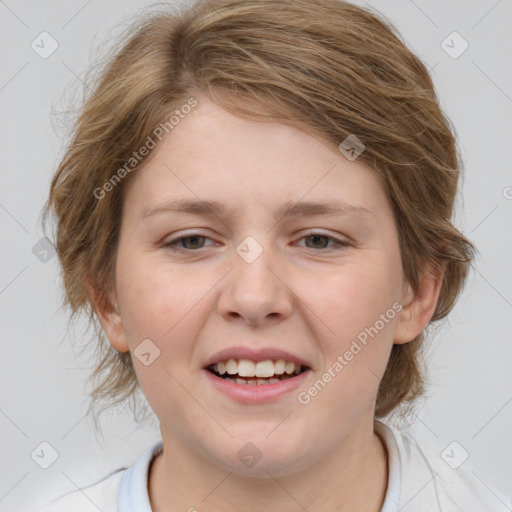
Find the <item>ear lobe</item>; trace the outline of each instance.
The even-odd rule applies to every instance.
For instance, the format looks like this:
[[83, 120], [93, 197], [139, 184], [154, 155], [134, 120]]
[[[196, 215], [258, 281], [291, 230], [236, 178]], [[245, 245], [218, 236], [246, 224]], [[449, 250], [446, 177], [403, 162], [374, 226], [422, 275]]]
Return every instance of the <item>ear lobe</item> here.
[[115, 299], [113, 302], [111, 297], [105, 298], [92, 281], [88, 279], [86, 286], [89, 292], [97, 318], [98, 318], [112, 347], [121, 352], [125, 352], [129, 351], [129, 346], [126, 339], [126, 334], [122, 322], [122, 318], [120, 314]]
[[432, 264], [426, 263], [421, 270], [419, 276], [420, 283], [418, 292], [414, 293], [411, 286], [407, 284], [407, 291], [404, 297], [403, 308], [397, 320], [395, 329], [394, 340], [394, 344], [403, 344], [413, 340], [417, 336], [426, 328], [432, 317], [435, 311], [441, 289], [445, 266], [445, 261], [440, 265], [440, 269], [436, 269]]

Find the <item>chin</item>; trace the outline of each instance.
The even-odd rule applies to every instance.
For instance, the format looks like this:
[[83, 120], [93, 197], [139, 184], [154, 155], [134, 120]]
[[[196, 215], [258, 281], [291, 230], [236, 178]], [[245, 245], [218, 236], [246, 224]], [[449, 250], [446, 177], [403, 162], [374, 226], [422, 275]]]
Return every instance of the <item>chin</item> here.
[[226, 444], [210, 455], [215, 459], [215, 463], [225, 470], [244, 477], [265, 478], [291, 475], [300, 471], [308, 469], [313, 462], [311, 459], [313, 447], [293, 436], [286, 436], [283, 431], [280, 436], [275, 432], [265, 439], [266, 434], [258, 436], [236, 436], [229, 444], [232, 448], [226, 451]]

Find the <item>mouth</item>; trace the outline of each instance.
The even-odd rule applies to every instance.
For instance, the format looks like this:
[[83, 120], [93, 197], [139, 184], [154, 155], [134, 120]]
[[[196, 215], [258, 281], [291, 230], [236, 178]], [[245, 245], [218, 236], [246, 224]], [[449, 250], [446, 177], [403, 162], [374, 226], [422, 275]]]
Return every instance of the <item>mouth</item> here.
[[208, 365], [205, 369], [215, 376], [226, 381], [242, 385], [257, 386], [282, 383], [281, 382], [292, 379], [311, 369], [307, 366], [303, 365], [281, 359], [274, 360], [270, 359], [256, 362], [248, 359], [235, 359], [231, 358], [226, 360], [217, 362], [213, 364]]

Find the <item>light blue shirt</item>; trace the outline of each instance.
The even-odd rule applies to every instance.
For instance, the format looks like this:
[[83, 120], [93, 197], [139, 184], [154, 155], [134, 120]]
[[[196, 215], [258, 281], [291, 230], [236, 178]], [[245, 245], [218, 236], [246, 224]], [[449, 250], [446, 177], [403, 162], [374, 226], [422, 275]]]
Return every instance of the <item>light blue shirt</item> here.
[[160, 441], [144, 452], [140, 457], [135, 464], [125, 471], [120, 483], [118, 498], [118, 512], [152, 512], [149, 499], [147, 485], [149, 473], [149, 465], [153, 458], [162, 451], [163, 445]]

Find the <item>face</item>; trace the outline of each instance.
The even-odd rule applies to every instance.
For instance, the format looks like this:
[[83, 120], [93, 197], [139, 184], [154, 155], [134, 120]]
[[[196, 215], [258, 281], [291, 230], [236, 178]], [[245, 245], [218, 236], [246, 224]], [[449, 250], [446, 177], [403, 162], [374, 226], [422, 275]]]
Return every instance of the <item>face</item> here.
[[[418, 333], [406, 332], [400, 322], [404, 285], [397, 230], [381, 181], [366, 165], [331, 149], [322, 140], [289, 125], [240, 119], [201, 95], [198, 106], [167, 135], [148, 164], [133, 175], [125, 192], [116, 267], [115, 300], [121, 329], [116, 330], [106, 321], [102, 322], [115, 349], [131, 351], [137, 376], [146, 398], [160, 421], [164, 443], [186, 446], [198, 456], [229, 471], [281, 475], [307, 468], [363, 434], [372, 425], [377, 389], [394, 342]], [[212, 211], [197, 205], [181, 209], [180, 201], [217, 203], [222, 207]], [[262, 458], [252, 469], [247, 461], [252, 455]]]

